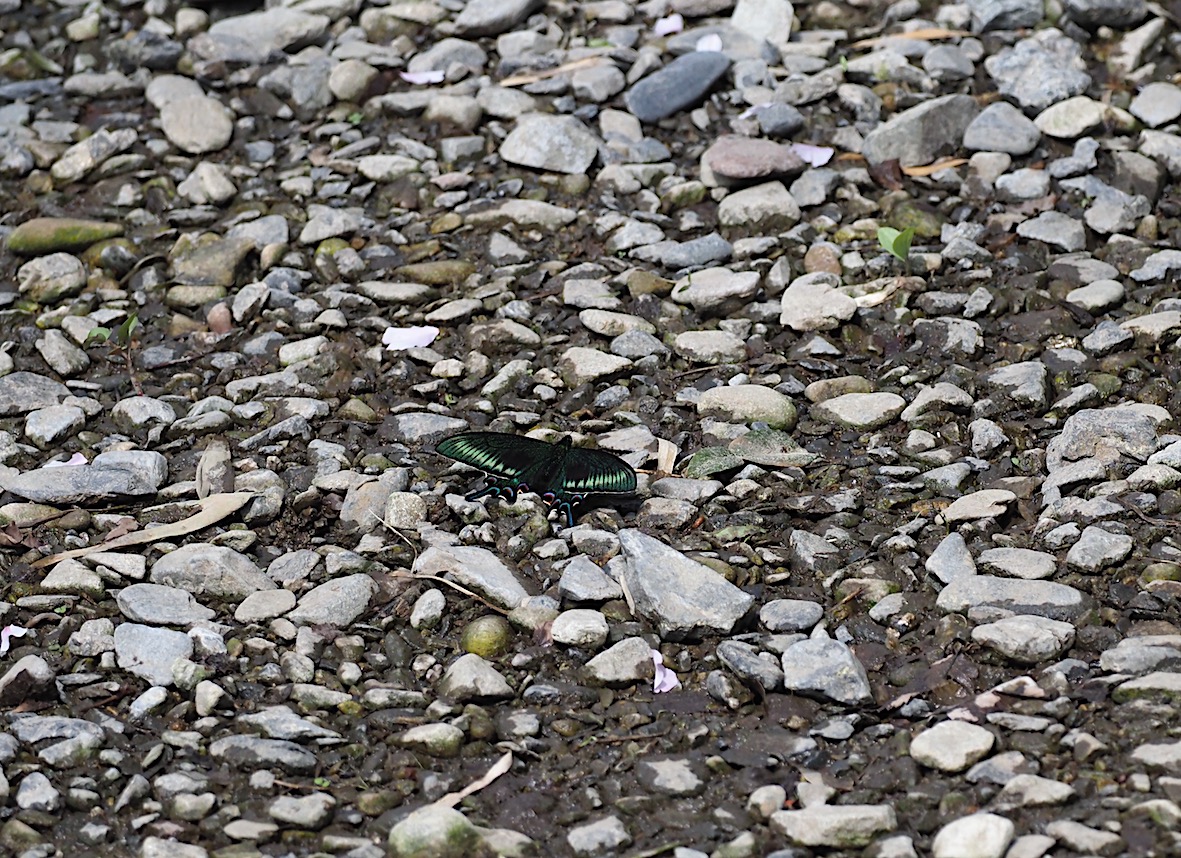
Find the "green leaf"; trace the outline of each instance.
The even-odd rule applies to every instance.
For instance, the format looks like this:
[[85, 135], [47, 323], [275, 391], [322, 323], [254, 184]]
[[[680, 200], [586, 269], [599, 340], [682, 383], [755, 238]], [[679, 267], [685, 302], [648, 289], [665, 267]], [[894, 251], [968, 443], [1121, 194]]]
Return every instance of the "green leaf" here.
[[111, 329], [104, 327], [98, 326], [90, 330], [84, 342], [85, 347], [93, 344], [104, 343], [108, 340], [111, 335]]
[[905, 264], [908, 258], [915, 231], [913, 227], [900, 231], [891, 227], [880, 227], [877, 234], [880, 246]]
[[122, 347], [127, 347], [130, 343], [134, 332], [140, 325], [137, 314], [132, 314], [112, 332], [112, 337], [117, 344]]
[[331, 782], [328, 778], [322, 777], [316, 777], [313, 781], [314, 785], [319, 788], [327, 788], [331, 786]]

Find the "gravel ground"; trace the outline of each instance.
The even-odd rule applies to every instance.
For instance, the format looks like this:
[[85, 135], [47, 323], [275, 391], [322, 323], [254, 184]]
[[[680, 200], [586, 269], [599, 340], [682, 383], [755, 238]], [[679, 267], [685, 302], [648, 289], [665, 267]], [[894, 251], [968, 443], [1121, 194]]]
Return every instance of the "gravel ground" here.
[[[1178, 252], [1181, 94], [1174, 9], [1136, 0], [976, 0], [960, 5], [764, 1], [310, 0], [274, 6], [0, 1], [0, 564], [5, 588], [0, 608], [0, 847], [24, 858], [44, 856], [636, 856], [948, 858], [1181, 855], [1181, 616], [1181, 472]], [[432, 452], [440, 439], [469, 428], [560, 438], [614, 452], [641, 472], [636, 497], [597, 499], [568, 528], [533, 495], [470, 503], [479, 474]]]

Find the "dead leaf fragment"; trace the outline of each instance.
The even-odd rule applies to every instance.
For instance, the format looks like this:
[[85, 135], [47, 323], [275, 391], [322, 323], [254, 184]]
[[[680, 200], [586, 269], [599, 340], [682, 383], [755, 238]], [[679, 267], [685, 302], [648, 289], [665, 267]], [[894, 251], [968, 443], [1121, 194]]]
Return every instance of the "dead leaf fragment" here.
[[31, 568], [40, 568], [58, 563], [63, 560], [86, 556], [94, 553], [175, 538], [204, 529], [230, 516], [255, 497], [255, 492], [236, 492], [211, 495], [200, 501], [201, 511], [181, 521], [132, 533], [88, 547], [59, 553], [31, 563]]

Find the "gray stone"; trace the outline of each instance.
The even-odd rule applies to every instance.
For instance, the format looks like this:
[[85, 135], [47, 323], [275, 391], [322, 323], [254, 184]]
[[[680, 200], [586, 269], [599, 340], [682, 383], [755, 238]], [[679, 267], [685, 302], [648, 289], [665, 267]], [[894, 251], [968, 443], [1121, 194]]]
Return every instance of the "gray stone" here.
[[687, 759], [646, 759], [638, 762], [636, 768], [636, 776], [645, 789], [657, 793], [677, 797], [690, 797], [700, 794], [704, 789], [705, 783], [695, 771], [693, 762]]
[[325, 15], [312, 14], [287, 7], [274, 7], [264, 11], [228, 17], [214, 22], [208, 31], [209, 41], [198, 45], [198, 54], [208, 59], [252, 64], [265, 62], [272, 53], [279, 52], [294, 44], [313, 40], [324, 32], [332, 21]]
[[473, 0], [465, 4], [462, 10], [455, 20], [454, 25], [457, 33], [473, 37], [497, 35], [507, 31], [523, 21], [534, 11], [542, 5], [540, 0]]
[[[985, 60], [985, 68], [995, 81], [1001, 94], [1014, 98], [1024, 110], [1036, 112], [1084, 92], [1091, 82], [1079, 45], [1056, 29], [1048, 28], [1020, 41], [1011, 48], [1004, 48]], [[1038, 9], [1038, 21], [1042, 13]]]
[[248, 557], [230, 548], [202, 543], [190, 543], [163, 556], [153, 564], [150, 575], [151, 582], [181, 589], [195, 595], [207, 595], [236, 603], [255, 591], [274, 589], [277, 585], [260, 570]]
[[1017, 232], [1022, 237], [1041, 241], [1069, 252], [1081, 250], [1086, 246], [1085, 230], [1081, 222], [1063, 213], [1055, 211], [1046, 211], [1034, 218], [1018, 225]]
[[730, 66], [730, 60], [723, 52], [695, 51], [680, 56], [667, 65], [636, 83], [625, 95], [625, 102], [629, 111], [644, 122], [652, 123], [699, 103]]
[[901, 414], [906, 406], [906, 401], [896, 394], [880, 392], [878, 393], [850, 393], [834, 397], [812, 405], [811, 414], [816, 419], [862, 431], [879, 428], [892, 422]]
[[308, 774], [314, 771], [318, 764], [316, 755], [292, 742], [281, 740], [238, 735], [231, 735], [214, 740], [209, 746], [209, 755], [213, 760], [225, 763], [232, 767], [248, 770], [274, 768], [294, 774]]
[[753, 299], [757, 293], [760, 283], [759, 273], [750, 271], [734, 272], [727, 268], [715, 267], [697, 271], [677, 281], [670, 296], [676, 303], [691, 305], [696, 312], [706, 315], [726, 315]]
[[965, 613], [975, 609], [987, 609], [1040, 616], [1067, 622], [1079, 620], [1090, 608], [1090, 601], [1081, 591], [1067, 585], [1045, 581], [1002, 578], [991, 576], [977, 575], [954, 579], [940, 594], [936, 603], [940, 611]]
[[1085, 528], [1079, 540], [1071, 547], [1066, 559], [1067, 564], [1083, 571], [1093, 573], [1120, 563], [1131, 553], [1133, 546], [1132, 537], [1123, 534], [1113, 533], [1093, 525]]
[[621, 819], [616, 816], [609, 816], [604, 818], [574, 827], [566, 834], [566, 840], [574, 854], [581, 856], [591, 856], [607, 854], [617, 854], [617, 850], [621, 849], [631, 844], [632, 839]]
[[781, 308], [780, 323], [798, 331], [819, 331], [835, 329], [853, 317], [857, 310], [857, 304], [853, 299], [836, 288], [840, 281], [835, 276], [825, 273], [814, 273], [799, 277], [790, 284], [781, 297]]
[[961, 772], [984, 757], [994, 746], [995, 738], [991, 732], [980, 726], [960, 721], [948, 720], [939, 723], [917, 734], [910, 742], [910, 755], [919, 764], [945, 772]]
[[504, 677], [494, 667], [481, 657], [472, 653], [467, 653], [459, 658], [449, 666], [439, 681], [438, 690], [440, 695], [459, 701], [504, 699], [515, 697], [516, 693]]
[[1144, 86], [1132, 101], [1128, 108], [1131, 113], [1151, 128], [1156, 128], [1173, 121], [1181, 115], [1181, 89], [1171, 83], [1155, 81]]
[[619, 584], [607, 575], [589, 558], [584, 555], [576, 555], [564, 568], [558, 584], [560, 594], [564, 600], [576, 602], [602, 602], [623, 597], [623, 591]]
[[596, 156], [600, 142], [579, 120], [571, 116], [556, 116], [549, 114], [530, 114], [519, 118], [516, 126], [500, 145], [500, 156], [509, 163], [566, 174], [584, 174]]
[[654, 666], [651, 647], [643, 638], [633, 637], [622, 640], [590, 659], [584, 667], [584, 673], [588, 682], [609, 687], [627, 686], [653, 678]]
[[819, 805], [798, 810], [780, 810], [773, 813], [770, 820], [772, 830], [788, 838], [790, 842], [804, 846], [820, 846], [841, 849], [857, 849], [867, 846], [877, 835], [894, 830], [897, 826], [894, 810], [888, 805]]
[[790, 646], [782, 655], [784, 686], [788, 691], [824, 697], [847, 705], [860, 705], [874, 699], [865, 669], [845, 644], [827, 637], [813, 637]]
[[1058, 657], [1073, 644], [1075, 636], [1074, 625], [1037, 616], [1016, 615], [975, 627], [972, 632], [973, 640], [990, 648], [1010, 659], [1022, 664], [1037, 664], [1046, 662]]
[[71, 395], [69, 389], [58, 381], [31, 372], [15, 371], [0, 378], [0, 415], [4, 417], [23, 414], [39, 409], [59, 405], [62, 400]]
[[286, 619], [298, 625], [326, 625], [338, 628], [346, 628], [368, 609], [369, 602], [378, 593], [378, 584], [367, 574], [353, 574], [329, 580], [306, 593], [300, 598], [297, 606], [286, 615]]
[[733, 673], [746, 684], [755, 683], [766, 691], [777, 691], [783, 687], [784, 672], [776, 657], [770, 653], [761, 653], [752, 645], [738, 641], [730, 640], [719, 643], [715, 651], [720, 661]]
[[954, 820], [943, 826], [936, 835], [932, 844], [933, 858], [957, 858], [968, 855], [978, 858], [1003, 858], [1013, 840], [1016, 828], [1013, 822], [1001, 815], [978, 812]]
[[146, 626], [125, 621], [115, 628], [115, 650], [119, 667], [145, 679], [155, 685], [168, 687], [173, 684], [173, 663], [178, 659], [188, 659], [193, 653], [193, 642], [189, 636], [180, 632]]
[[521, 604], [529, 595], [512, 571], [490, 550], [474, 546], [432, 546], [422, 553], [415, 562], [412, 571], [416, 574], [443, 576], [477, 593], [497, 605], [511, 610]]
[[86, 416], [81, 408], [71, 405], [55, 405], [30, 412], [26, 417], [24, 431], [26, 438], [39, 448], [45, 449], [58, 442], [71, 436], [85, 425]]
[[634, 601], [637, 614], [655, 621], [665, 639], [683, 639], [697, 636], [708, 631], [729, 632], [750, 608], [753, 598], [728, 582], [712, 569], [694, 561], [656, 539], [634, 530], [624, 529], [619, 534], [624, 562], [623, 577]]
[[1056, 570], [1057, 562], [1053, 555], [1029, 549], [1006, 547], [983, 550], [978, 559], [980, 566], [992, 572], [996, 572], [1014, 577], [1029, 579], [1042, 579], [1051, 577]]
[[90, 366], [90, 360], [86, 352], [74, 344], [59, 330], [49, 330], [34, 345], [46, 363], [59, 375], [68, 378], [80, 373]]
[[130, 496], [154, 495], [167, 474], [167, 463], [162, 455], [153, 451], [120, 451], [99, 454], [91, 464], [41, 468], [8, 478], [3, 485], [6, 489], [28, 500], [40, 503], [59, 504], [73, 503], [83, 505]]
[[935, 160], [939, 155], [958, 147], [968, 126], [980, 110], [972, 98], [962, 95], [949, 95], [930, 100], [897, 114], [888, 121], [872, 131], [865, 138], [862, 153], [871, 164], [898, 158], [903, 167], [927, 164]]
[[149, 583], [138, 583], [121, 589], [116, 598], [120, 611], [131, 621], [144, 624], [188, 626], [215, 616], [214, 611], [199, 604], [189, 592], [175, 587]]

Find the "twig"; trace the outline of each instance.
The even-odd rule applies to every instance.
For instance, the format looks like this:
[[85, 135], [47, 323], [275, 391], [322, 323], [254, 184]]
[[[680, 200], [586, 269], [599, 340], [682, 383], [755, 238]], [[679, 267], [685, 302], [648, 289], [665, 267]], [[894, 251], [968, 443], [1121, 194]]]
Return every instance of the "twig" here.
[[1121, 496], [1114, 499], [1126, 509], [1134, 514], [1145, 522], [1153, 525], [1167, 527], [1176, 527], [1181, 526], [1181, 521], [1172, 519], [1166, 519], [1150, 517]]
[[480, 778], [457, 792], [450, 793], [433, 802], [435, 806], [453, 808], [466, 797], [486, 787], [511, 769], [514, 759], [512, 751], [508, 751]]
[[434, 581], [448, 586], [480, 602], [491, 609], [507, 616], [509, 611], [493, 604], [472, 591], [454, 582], [439, 576], [422, 573], [407, 572], [402, 570], [394, 570], [389, 573], [394, 577]]
[[648, 734], [630, 734], [625, 736], [607, 737], [602, 738], [593, 736], [589, 737], [592, 744], [615, 744], [624, 742], [635, 741], [639, 742], [651, 739], [656, 739], [665, 737], [669, 735], [669, 730], [656, 733]]

